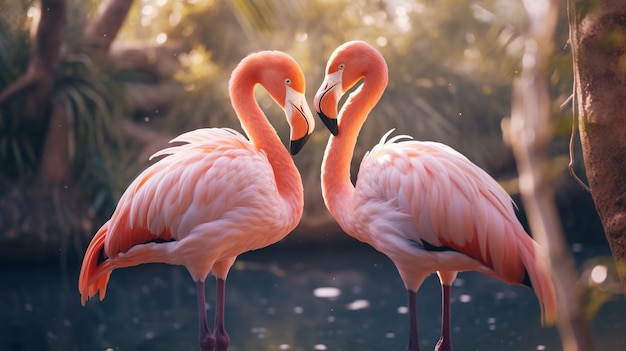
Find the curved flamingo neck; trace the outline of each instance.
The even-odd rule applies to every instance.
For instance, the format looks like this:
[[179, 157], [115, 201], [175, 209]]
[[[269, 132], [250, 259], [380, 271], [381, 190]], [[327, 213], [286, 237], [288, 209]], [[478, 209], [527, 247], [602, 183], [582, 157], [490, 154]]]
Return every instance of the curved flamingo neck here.
[[342, 226], [342, 218], [352, 212], [352, 202], [355, 188], [351, 181], [350, 168], [359, 132], [368, 116], [381, 97], [387, 84], [387, 69], [383, 60], [382, 67], [376, 65], [364, 74], [363, 84], [353, 93], [349, 97], [339, 113], [338, 120], [338, 128], [339, 132], [337, 136], [330, 136], [322, 162], [322, 191], [327, 208]]
[[301, 214], [303, 207], [303, 188], [300, 176], [292, 158], [276, 132], [259, 106], [254, 96], [254, 87], [259, 84], [258, 75], [253, 72], [256, 70], [243, 67], [234, 71], [229, 89], [232, 105], [244, 131], [256, 149], [265, 152], [273, 170], [278, 191], [283, 199], [294, 209], [293, 214]]

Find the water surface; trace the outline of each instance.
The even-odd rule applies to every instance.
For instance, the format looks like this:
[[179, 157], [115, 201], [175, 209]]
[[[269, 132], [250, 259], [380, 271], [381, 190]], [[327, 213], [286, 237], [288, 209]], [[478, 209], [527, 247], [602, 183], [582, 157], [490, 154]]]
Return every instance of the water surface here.
[[[365, 245], [310, 247], [306, 245], [278, 245], [242, 255], [231, 272], [227, 282], [226, 326], [231, 338], [231, 351], [291, 350], [404, 351], [408, 340], [405, 290], [395, 268], [387, 258]], [[159, 264], [152, 264], [113, 271], [104, 301], [90, 300], [83, 309], [77, 289], [78, 264], [61, 269], [58, 264], [21, 265], [4, 264], [0, 272], [0, 350], [18, 351], [43, 350], [198, 350], [196, 304], [194, 284], [184, 268]], [[556, 327], [541, 327], [539, 305], [533, 292], [527, 288], [508, 285], [477, 273], [461, 273], [453, 291], [453, 337], [455, 350], [504, 350], [511, 351], [534, 350], [561, 350]], [[594, 337], [599, 350], [626, 350], [626, 303], [622, 297], [614, 297], [601, 307], [593, 322]], [[430, 276], [417, 294], [420, 335], [423, 350], [432, 350], [439, 336], [440, 320], [440, 286], [436, 276]], [[581, 267], [588, 257], [608, 254], [604, 248], [585, 248], [576, 255]], [[211, 276], [207, 281], [208, 318], [213, 319], [215, 281]]]

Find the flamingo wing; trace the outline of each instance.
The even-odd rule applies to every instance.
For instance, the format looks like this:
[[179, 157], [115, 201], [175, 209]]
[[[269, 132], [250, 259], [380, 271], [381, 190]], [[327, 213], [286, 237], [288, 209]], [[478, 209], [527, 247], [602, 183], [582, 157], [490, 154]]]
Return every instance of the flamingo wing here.
[[498, 273], [508, 281], [519, 282], [524, 279], [524, 267], [517, 253], [519, 249], [517, 240], [510, 240], [511, 236], [527, 236], [515, 215], [512, 199], [492, 177], [461, 154], [446, 145], [434, 142], [398, 141], [406, 136], [397, 136], [386, 142], [387, 134], [363, 159], [358, 177], [357, 194], [360, 204], [384, 202], [391, 211], [387, 211], [379, 216], [378, 221], [385, 220], [384, 217], [392, 216], [393, 232], [407, 241], [407, 245], [414, 245], [428, 251], [454, 251], [468, 256]]
[[[244, 136], [234, 130], [222, 128], [203, 128], [182, 134], [171, 141], [173, 143], [184, 143], [157, 152], [151, 158], [167, 155], [146, 169], [134, 180], [123, 194], [111, 219], [105, 243], [106, 255], [110, 257], [126, 252], [135, 245], [156, 241], [180, 240], [200, 220], [207, 222], [217, 218], [223, 213], [218, 207], [223, 208], [228, 202], [215, 201], [234, 191], [228, 192], [228, 188], [207, 185], [220, 181], [218, 177], [211, 179], [203, 179], [215, 165], [219, 166], [213, 171], [223, 169], [234, 172], [239, 163], [232, 162], [226, 166], [220, 164], [241, 155], [258, 156], [258, 152]], [[202, 206], [205, 218], [193, 220], [191, 210]], [[269, 175], [272, 171], [266, 166], [261, 174]], [[267, 161], [262, 157], [259, 164], [267, 166]], [[223, 182], [234, 186], [234, 182]]]
[[[225, 236], [249, 233], [256, 225], [274, 223], [274, 218], [264, 212], [278, 208], [279, 204], [274, 174], [264, 152], [258, 150], [242, 135], [234, 130], [217, 128], [205, 128], [183, 134], [171, 141], [184, 143], [158, 152], [152, 157], [168, 155], [146, 169], [131, 183], [122, 196], [111, 218], [97, 233], [86, 252], [78, 284], [84, 301], [99, 290], [101, 300], [112, 269], [151, 262], [163, 262], [173, 264], [196, 263], [200, 268], [187, 267], [194, 277], [208, 274], [212, 263], [267, 244], [253, 238], [238, 246], [243, 241], [233, 238], [230, 244], [223, 244]], [[184, 254], [175, 251], [179, 247], [185, 242]], [[193, 255], [200, 255], [205, 259], [194, 259]], [[276, 230], [275, 226], [267, 225], [268, 230]], [[265, 232], [257, 229], [261, 237]]]

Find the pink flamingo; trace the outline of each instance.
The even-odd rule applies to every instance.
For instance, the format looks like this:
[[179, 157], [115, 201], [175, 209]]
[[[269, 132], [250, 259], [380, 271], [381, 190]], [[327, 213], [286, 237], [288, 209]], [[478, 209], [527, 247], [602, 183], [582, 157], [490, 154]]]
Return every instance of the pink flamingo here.
[[[231, 76], [229, 90], [233, 107], [249, 140], [235, 130], [218, 128], [199, 129], [181, 135], [171, 141], [186, 143], [161, 150], [151, 157], [169, 155], [146, 169], [137, 177], [123, 194], [111, 219], [100, 228], [87, 249], [79, 277], [79, 288], [82, 303], [99, 292], [102, 301], [112, 269], [157, 262], [185, 266], [196, 284], [199, 321], [200, 346], [203, 351], [226, 350], [230, 340], [224, 326], [224, 296], [227, 273], [239, 254], [264, 247], [283, 239], [298, 223], [303, 213], [303, 187], [300, 175], [291, 157], [255, 100], [253, 90], [256, 84], [262, 85], [284, 110], [291, 129], [291, 152], [296, 155], [314, 130], [314, 119], [304, 97], [305, 78], [296, 61], [286, 54], [274, 50], [252, 54], [242, 60]], [[205, 308], [205, 279], [211, 271], [216, 277], [217, 283], [214, 334], [209, 330]]]
[[[343, 230], [354, 238], [367, 243], [388, 256], [395, 264], [407, 289], [409, 312], [409, 341], [407, 350], [414, 351], [419, 350], [416, 307], [416, 293], [425, 278], [433, 272], [438, 273], [442, 286], [442, 330], [435, 351], [452, 351], [450, 327], [450, 289], [458, 271], [474, 270], [512, 284], [523, 284], [533, 288], [539, 299], [544, 320], [553, 322], [556, 312], [555, 293], [542, 249], [527, 234], [515, 216], [512, 200], [493, 178], [462, 155], [444, 144], [409, 140], [409, 136], [397, 136], [387, 140], [392, 131], [386, 133], [375, 147], [365, 155], [361, 163], [355, 187], [350, 180], [350, 164], [359, 131], [367, 117], [382, 95], [388, 80], [387, 66], [383, 57], [376, 49], [361, 41], [344, 43], [334, 51], [327, 64], [325, 79], [315, 96], [314, 107], [331, 133], [322, 163], [322, 190], [326, 206]], [[363, 83], [347, 100], [338, 115], [337, 105], [342, 95], [362, 79]]]

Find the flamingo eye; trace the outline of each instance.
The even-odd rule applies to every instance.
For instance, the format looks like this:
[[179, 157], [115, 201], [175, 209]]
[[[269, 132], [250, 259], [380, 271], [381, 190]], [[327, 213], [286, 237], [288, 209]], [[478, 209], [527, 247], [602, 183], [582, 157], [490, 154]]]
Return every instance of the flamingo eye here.
[[291, 85], [291, 81], [292, 83], [291, 79], [287, 78], [285, 80], [285, 84], [290, 85]]
[[345, 64], [341, 63], [340, 65], [339, 63], [339, 69], [342, 70], [345, 68]]

